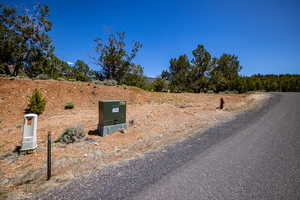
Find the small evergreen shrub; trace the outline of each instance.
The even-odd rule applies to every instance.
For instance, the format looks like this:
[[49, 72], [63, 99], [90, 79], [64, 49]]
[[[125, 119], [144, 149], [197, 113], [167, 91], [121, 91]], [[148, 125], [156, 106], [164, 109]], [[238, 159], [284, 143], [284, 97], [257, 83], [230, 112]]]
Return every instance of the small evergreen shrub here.
[[60, 137], [54, 142], [58, 143], [57, 142], [68, 144], [73, 143], [85, 137], [84, 128], [83, 126], [76, 126], [74, 127], [66, 128]]
[[65, 109], [73, 109], [75, 105], [74, 102], [67, 102], [64, 106]]
[[168, 90], [168, 85], [165, 79], [159, 78], [158, 78], [153, 82], [152, 83], [152, 88], [153, 88], [155, 92], [160, 92]]
[[95, 84], [100, 85], [104, 85], [104, 82], [99, 80], [93, 80], [92, 82]]
[[46, 74], [39, 74], [36, 78], [36, 79], [43, 80], [48, 80], [49, 78], [50, 77]]
[[62, 77], [59, 77], [55, 80], [61, 81], [65, 81], [66, 80]]
[[236, 90], [233, 90], [232, 89], [231, 94], [237, 94], [240, 93]]
[[111, 79], [106, 79], [102, 81], [98, 80], [94, 80], [93, 83], [99, 85], [115, 86], [119, 83], [115, 80]]
[[121, 87], [125, 89], [129, 88], [126, 84], [122, 84]]
[[111, 79], [107, 79], [103, 81], [104, 86], [105, 85], [111, 86], [115, 86], [119, 83], [115, 80]]
[[22, 128], [22, 125], [16, 125], [16, 128]]
[[28, 106], [26, 110], [25, 109], [26, 113], [34, 113], [39, 115], [40, 114], [44, 112], [46, 104], [47, 103], [40, 90], [36, 89], [33, 92], [32, 96], [30, 97]]
[[94, 82], [95, 84], [100, 85], [104, 85], [104, 82], [99, 80], [98, 80]]
[[17, 78], [24, 79], [31, 79], [27, 76], [17, 76]]
[[219, 94], [238, 94], [239, 92], [235, 90], [227, 90], [223, 91], [220, 91]]

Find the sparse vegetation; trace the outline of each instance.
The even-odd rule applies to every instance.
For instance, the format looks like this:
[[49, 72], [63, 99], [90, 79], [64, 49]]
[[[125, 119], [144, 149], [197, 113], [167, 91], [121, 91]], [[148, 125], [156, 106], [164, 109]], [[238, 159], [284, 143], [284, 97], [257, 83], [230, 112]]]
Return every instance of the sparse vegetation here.
[[16, 128], [22, 128], [22, 125], [18, 124], [20, 125], [16, 125]]
[[59, 77], [55, 80], [61, 81], [65, 81], [66, 80], [62, 77]]
[[37, 79], [44, 80], [48, 80], [49, 78], [50, 77], [46, 74], [40, 74], [35, 78]]
[[152, 84], [152, 87], [154, 91], [159, 92], [167, 91], [168, 87], [167, 82], [165, 79], [161, 78], [157, 78]]
[[74, 127], [66, 128], [62, 134], [55, 142], [58, 142], [68, 144], [73, 143], [85, 137], [84, 128], [84, 127], [79, 125]]
[[[219, 122], [234, 119], [236, 114], [258, 104], [267, 103], [270, 94], [240, 95], [230, 95], [237, 93], [246, 93], [250, 91], [261, 91], [300, 92], [300, 74], [264, 75], [242, 76], [240, 72], [242, 67], [237, 55], [231, 52], [243, 52], [243, 62], [254, 54], [258, 54], [261, 59], [277, 59], [271, 52], [255, 51], [250, 55], [245, 44], [237, 46], [229, 39], [241, 39], [239, 33], [247, 33], [248, 41], [253, 34], [244, 29], [239, 30], [238, 23], [231, 22], [241, 22], [228, 17], [229, 27], [218, 18], [214, 32], [210, 36], [214, 41], [211, 48], [217, 54], [213, 55], [201, 44], [179, 55], [177, 49], [185, 49], [191, 45], [181, 41], [200, 42], [208, 43], [204, 34], [197, 34], [198, 30], [211, 32], [211, 27], [206, 27], [208, 16], [200, 19], [198, 26], [189, 26], [195, 30], [184, 30], [200, 37], [191, 38], [173, 37], [181, 40], [175, 41], [169, 39], [166, 31], [153, 31], [145, 23], [139, 32], [147, 32], [148, 38], [136, 33], [134, 24], [137, 16], [121, 20], [133, 26], [112, 26], [124, 28], [132, 34], [125, 38], [125, 33], [112, 33], [105, 38], [101, 29], [100, 38], [96, 39], [94, 45], [97, 52], [91, 53], [77, 47], [92, 46], [74, 37], [62, 44], [62, 40], [52, 42], [51, 36], [58, 36], [56, 30], [51, 34], [52, 27], [62, 27], [51, 22], [50, 9], [47, 5], [37, 4], [30, 9], [22, 8], [33, 3], [18, 3], [3, 0], [0, 4], [0, 128], [0, 199], [36, 198], [53, 187], [69, 183], [72, 179], [105, 167], [113, 163], [134, 158], [141, 153], [159, 149], [189, 137], [196, 130], [205, 130]], [[126, 100], [128, 105], [129, 129], [128, 135], [117, 134], [106, 138], [97, 137], [97, 102], [106, 99], [117, 99]], [[32, 155], [22, 156], [17, 154], [21, 147], [23, 111], [27, 113], [43, 114], [38, 120], [38, 148]], [[89, 27], [94, 27], [95, 15], [85, 19], [82, 11], [87, 9], [81, 7], [76, 14], [82, 19], [74, 19], [76, 24], [71, 31], [65, 31], [65, 38], [76, 32], [83, 37], [95, 30], [86, 30], [79, 25], [89, 20]], [[45, 177], [47, 148], [47, 131], [53, 132], [52, 137], [56, 143], [53, 149], [53, 179], [47, 182]], [[289, 65], [296, 54], [295, 47], [286, 53], [276, 42], [278, 47], [276, 56], [282, 61], [281, 65]], [[148, 48], [136, 59], [147, 63], [147, 69], [134, 61], [143, 45], [139, 42], [127, 43], [132, 39], [143, 39]], [[225, 42], [212, 38], [222, 34], [222, 29], [233, 30], [224, 35], [230, 40]], [[105, 8], [114, 14], [117, 22], [116, 11], [124, 11], [124, 6], [111, 6]], [[159, 75], [160, 71], [153, 71], [162, 67], [166, 69], [156, 78], [147, 78], [143, 72]], [[104, 14], [97, 18], [103, 24], [111, 24], [109, 17]], [[62, 15], [74, 9], [58, 4], [54, 7], [59, 7]], [[216, 111], [220, 98], [224, 98], [224, 112]], [[183, 31], [183, 25], [178, 22], [177, 29], [166, 30], [170, 33]], [[174, 13], [178, 13], [168, 1], [166, 8]], [[138, 88], [151, 91], [182, 93], [174, 94], [147, 92]], [[88, 59], [89, 55], [96, 55], [94, 62], [79, 59]], [[179, 22], [183, 21], [187, 16], [178, 15]], [[167, 21], [171, 22], [175, 19], [170, 15]], [[288, 53], [290, 60], [283, 61]], [[253, 28], [252, 23], [247, 23], [248, 27]], [[222, 49], [233, 51], [222, 53]], [[68, 44], [67, 50], [60, 49]], [[295, 37], [287, 37], [291, 42]], [[280, 45], [285, 45], [285, 41], [280, 41]], [[190, 93], [210, 93], [200, 95]], [[274, 71], [280, 69], [273, 65]], [[163, 67], [158, 63], [167, 63]], [[235, 11], [240, 12], [238, 5]], [[289, 22], [286, 26], [293, 27]], [[228, 8], [223, 10], [228, 14]], [[262, 71], [267, 71], [262, 65]], [[120, 131], [126, 134], [126, 129]], [[162, 13], [169, 12], [162, 9]], [[209, 10], [201, 14], [208, 14]], [[258, 101], [263, 97], [265, 101]], [[85, 136], [88, 131], [91, 135]], [[94, 7], [100, 8], [101, 4]], [[279, 67], [284, 71], [284, 66]], [[157, 44], [163, 40], [163, 44]], [[80, 124], [85, 126], [73, 126]]]
[[102, 81], [104, 85], [113, 86], [115, 86], [119, 83], [115, 80], [111, 79], [107, 79], [103, 81]]
[[104, 85], [103, 81], [97, 80], [93, 80], [92, 82], [97, 85]]
[[96, 51], [99, 57], [95, 58], [96, 63], [100, 66], [99, 77], [102, 77], [102, 79], [112, 79], [116, 80], [119, 84], [123, 82], [130, 71], [132, 67], [134, 67], [133, 59], [135, 58], [139, 50], [143, 45], [139, 42], [134, 42], [131, 50], [127, 51], [125, 40], [125, 32], [121, 32], [116, 34], [112, 33], [108, 36], [108, 40], [106, 41], [100, 38], [95, 39], [96, 47]]
[[118, 82], [116, 80], [110, 79], [103, 79], [105, 80], [100, 81], [102, 80], [94, 80], [93, 83], [97, 85], [101, 85], [114, 86], [118, 85]]
[[128, 85], [122, 84], [121, 87], [125, 89], [129, 88], [128, 87]]
[[24, 111], [27, 113], [33, 113], [38, 114], [38, 115], [43, 113], [45, 109], [46, 104], [47, 102], [43, 96], [40, 90], [36, 89], [33, 92], [32, 96], [30, 97], [28, 106], [26, 110]]
[[[11, 156], [2, 161], [7, 164], [0, 169], [9, 174], [14, 168], [13, 176], [4, 183], [5, 177], [2, 181], [3, 185], [13, 192], [19, 191], [25, 194], [32, 193], [25, 188], [29, 185], [36, 191], [42, 191], [45, 187], [46, 179], [44, 178], [47, 143], [47, 132], [51, 130], [53, 141], [59, 140], [53, 145], [54, 175], [61, 181], [67, 173], [75, 171], [79, 175], [83, 172], [77, 170], [80, 166], [87, 167], [86, 170], [90, 170], [89, 161], [102, 164], [103, 159], [109, 158], [108, 163], [115, 160], [116, 153], [128, 155], [125, 151], [119, 152], [115, 148], [132, 149], [129, 155], [146, 150], [157, 149], [150, 144], [153, 139], [159, 140], [159, 145], [170, 139], [174, 142], [174, 137], [181, 138], [189, 131], [198, 127], [198, 123], [206, 127], [208, 122], [215, 122], [216, 116], [220, 116], [225, 113], [215, 111], [221, 96], [226, 102], [224, 109], [233, 110], [240, 107], [239, 103], [252, 100], [247, 95], [209, 95], [185, 94], [160, 94], [152, 92], [146, 92], [134, 87], [125, 89], [114, 87], [104, 87], [97, 85], [97, 89], [93, 89], [94, 84], [78, 82], [36, 81], [17, 79], [13, 81], [2, 77], [1, 84], [0, 110], [6, 118], [0, 117], [2, 127], [10, 127], [2, 135], [0, 139], [1, 154], [11, 153]], [[42, 116], [38, 120], [38, 149], [30, 156], [22, 156], [22, 163], [16, 152], [12, 153], [16, 146], [20, 145], [20, 141], [14, 138], [20, 138], [21, 130], [14, 127], [22, 122], [22, 106], [15, 106], [20, 100], [10, 94], [21, 94], [30, 96], [37, 85], [39, 89], [47, 99], [47, 106]], [[130, 104], [127, 112], [128, 116], [129, 132], [128, 136], [117, 133], [109, 140], [95, 136], [97, 127], [95, 120], [97, 109], [97, 101], [104, 99], [119, 99], [125, 99]], [[42, 172], [43, 176], [39, 173], [34, 175], [34, 180], [25, 185], [17, 185], [17, 181], [30, 180], [24, 176], [31, 169]], [[63, 130], [83, 123], [85, 128], [81, 133], [86, 134], [90, 131], [90, 135], [84, 137], [73, 129]], [[65, 102], [73, 101], [76, 105], [74, 110], [64, 110]], [[138, 137], [131, 137], [131, 130], [135, 130], [139, 128]], [[177, 127], [178, 124], [183, 124], [187, 131], [183, 133], [182, 126]], [[205, 113], [205, 119], [199, 117], [200, 111]], [[176, 105], [183, 105], [187, 108], [180, 108]], [[92, 91], [96, 92], [97, 96], [91, 95]], [[121, 155], [119, 159], [124, 159]], [[80, 135], [75, 137], [71, 135]], [[66, 135], [62, 136], [65, 131]]]
[[[214, 57], [207, 51], [203, 45], [198, 45], [196, 49], [192, 51], [193, 58], [190, 61], [187, 55], [182, 55], [177, 58], [170, 59], [169, 69], [162, 72], [160, 78], [170, 81], [169, 88], [172, 92], [192, 92], [196, 93], [203, 92], [211, 93], [212, 91], [215, 93], [244, 93], [250, 91], [265, 91], [296, 92], [300, 92], [300, 75], [293, 74], [273, 75], [274, 74], [266, 75], [261, 75], [259, 74], [248, 77], [240, 76], [239, 73], [242, 68], [237, 56], [224, 53], [218, 58]], [[153, 88], [156, 92], [157, 89]]]
[[73, 109], [75, 106], [74, 102], [67, 102], [64, 106], [65, 109]]

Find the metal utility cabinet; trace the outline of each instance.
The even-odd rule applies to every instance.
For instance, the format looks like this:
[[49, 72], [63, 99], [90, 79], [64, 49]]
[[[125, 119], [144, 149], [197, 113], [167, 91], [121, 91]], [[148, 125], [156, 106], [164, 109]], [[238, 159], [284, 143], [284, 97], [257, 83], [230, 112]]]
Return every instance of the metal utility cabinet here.
[[105, 101], [99, 101], [99, 118], [98, 131], [101, 136], [104, 136], [111, 133], [118, 131], [122, 129], [127, 129], [126, 118], [126, 101], [118, 100], [107, 100]]

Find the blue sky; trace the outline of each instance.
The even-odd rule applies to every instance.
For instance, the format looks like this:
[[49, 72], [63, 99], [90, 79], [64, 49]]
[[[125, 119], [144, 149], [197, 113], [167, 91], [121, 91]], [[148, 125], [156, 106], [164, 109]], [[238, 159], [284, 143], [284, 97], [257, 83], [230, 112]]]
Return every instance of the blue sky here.
[[[237, 55], [243, 67], [241, 74], [248, 75], [259, 73], [263, 74], [272, 73], [295, 73], [300, 74], [300, 1], [296, 0], [184, 0], [117, 0], [113, 1], [105, 0], [40, 0], [39, 2], [48, 4], [51, 10], [51, 20], [53, 24], [53, 28], [50, 34], [56, 48], [55, 52], [62, 60], [74, 62], [78, 59], [82, 59], [97, 69], [93, 63], [91, 57], [96, 56], [94, 49], [95, 45], [93, 41], [96, 37], [105, 38], [110, 31], [117, 32], [126, 32], [126, 37], [129, 44], [134, 40], [142, 42], [143, 47], [136, 58], [135, 63], [140, 64], [144, 67], [145, 75], [153, 77], [158, 76], [163, 69], [167, 69], [170, 58], [177, 57], [182, 54], [187, 54], [191, 59], [191, 51], [199, 44], [203, 44], [213, 56], [219, 56], [223, 53], [229, 53]], [[11, 1], [6, 0], [1, 1], [10, 5], [21, 5], [30, 8], [37, 0], [17, 0]]]

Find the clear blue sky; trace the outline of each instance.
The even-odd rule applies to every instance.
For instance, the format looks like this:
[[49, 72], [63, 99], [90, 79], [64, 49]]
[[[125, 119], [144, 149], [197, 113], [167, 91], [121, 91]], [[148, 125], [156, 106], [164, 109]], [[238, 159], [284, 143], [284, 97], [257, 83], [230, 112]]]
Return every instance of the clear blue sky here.
[[[163, 69], [168, 69], [169, 59], [186, 53], [191, 59], [191, 51], [199, 44], [204, 44], [214, 57], [224, 53], [231, 53], [238, 56], [243, 67], [241, 74], [246, 75], [257, 73], [265, 74], [270, 73], [295, 73], [300, 74], [300, 0], [197, 0], [193, 1], [183, 0], [117, 0], [113, 1], [107, 0], [40, 0], [39, 2], [48, 4], [51, 9], [51, 19], [54, 25], [50, 34], [56, 47], [55, 53], [63, 60], [73, 62], [77, 59], [81, 59], [94, 66], [90, 57], [95, 55], [93, 40], [97, 37], [105, 37], [109, 31], [120, 32], [126, 32], [128, 42], [134, 40], [141, 41], [144, 45], [134, 62], [142, 65], [147, 76], [158, 76]], [[30, 8], [37, 0], [4, 0], [5, 3], [12, 5], [22, 5]]]

